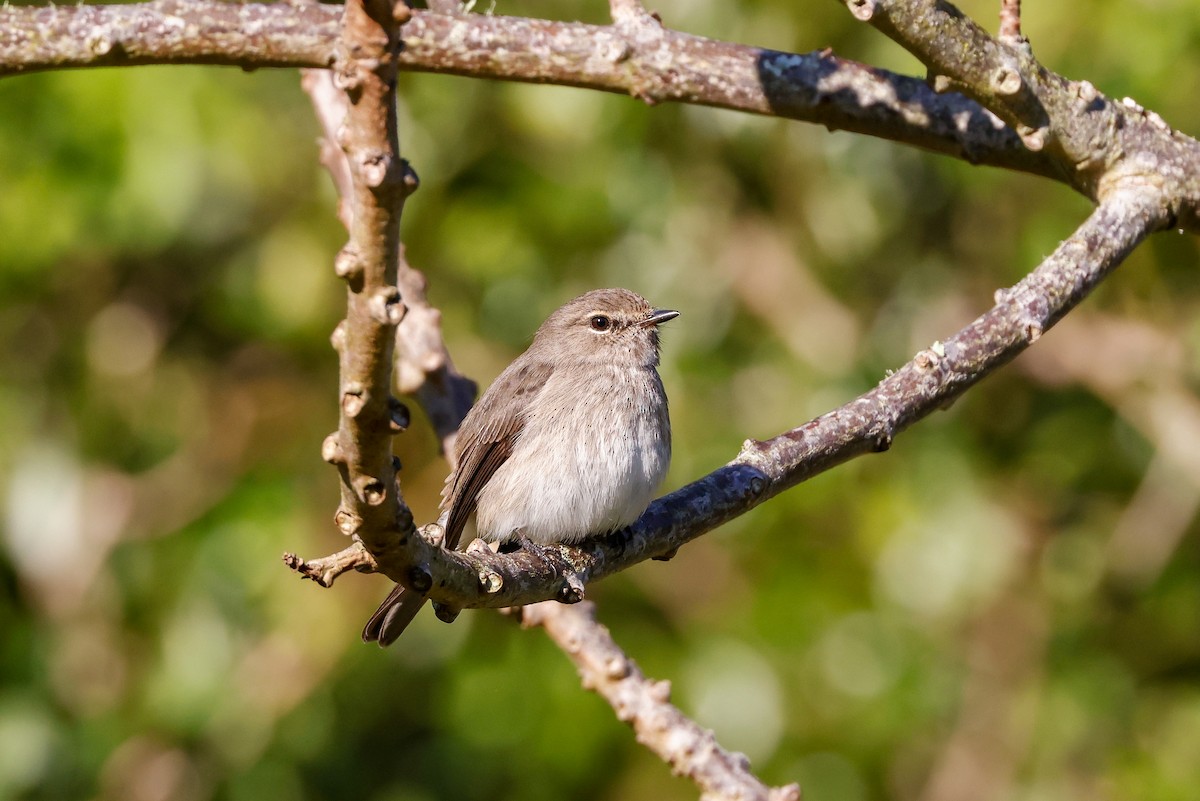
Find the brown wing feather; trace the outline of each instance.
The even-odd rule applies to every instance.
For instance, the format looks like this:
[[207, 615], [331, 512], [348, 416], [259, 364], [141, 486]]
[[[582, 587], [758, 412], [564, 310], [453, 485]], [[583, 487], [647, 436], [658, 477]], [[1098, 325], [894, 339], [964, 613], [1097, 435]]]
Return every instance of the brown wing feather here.
[[510, 456], [524, 426], [527, 406], [544, 387], [554, 369], [550, 364], [518, 359], [497, 379], [471, 411], [461, 427], [458, 448], [457, 470], [448, 478], [442, 507], [449, 510], [444, 546], [453, 549], [459, 546], [463, 528], [475, 510], [478, 494]]
[[446, 527], [444, 545], [447, 549], [458, 549], [462, 533], [467, 521], [475, 510], [477, 495], [496, 471], [511, 455], [518, 431], [502, 440], [480, 444], [478, 460], [462, 485], [453, 495], [450, 505], [450, 513]]
[[[457, 468], [447, 480], [442, 507], [449, 510], [443, 547], [455, 549], [459, 546], [463, 528], [476, 507], [478, 494], [499, 468], [509, 457], [524, 425], [527, 406], [544, 387], [554, 369], [551, 365], [526, 358], [526, 353], [502, 373], [470, 412], [460, 428], [460, 435], [456, 446]], [[362, 635], [364, 642], [377, 641], [383, 647], [394, 641], [424, 605], [426, 598], [408, 591], [401, 585], [396, 585], [365, 626]]]

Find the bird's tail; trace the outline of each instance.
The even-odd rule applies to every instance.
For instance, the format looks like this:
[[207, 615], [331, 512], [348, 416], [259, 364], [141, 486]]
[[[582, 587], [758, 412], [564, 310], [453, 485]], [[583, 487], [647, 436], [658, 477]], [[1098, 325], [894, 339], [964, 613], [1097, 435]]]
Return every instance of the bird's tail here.
[[362, 641], [367, 642], [378, 642], [381, 648], [388, 646], [398, 638], [427, 601], [427, 597], [408, 590], [398, 583], [367, 622], [362, 633]]

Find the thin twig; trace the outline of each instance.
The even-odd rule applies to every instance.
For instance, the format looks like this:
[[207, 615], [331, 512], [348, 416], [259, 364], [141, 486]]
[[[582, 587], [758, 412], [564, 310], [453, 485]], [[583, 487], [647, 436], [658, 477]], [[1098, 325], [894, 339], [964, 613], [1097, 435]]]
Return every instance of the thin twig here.
[[347, 548], [335, 554], [319, 559], [307, 561], [290, 552], [283, 554], [283, 561], [291, 569], [301, 574], [303, 578], [311, 579], [322, 587], [329, 588], [340, 575], [351, 570], [362, 572], [376, 572], [376, 562], [360, 543], [356, 542]]
[[999, 38], [1010, 43], [1016, 43], [1022, 39], [1021, 24], [1021, 5], [1020, 0], [1001, 0]]
[[576, 665], [584, 687], [597, 693], [612, 706], [618, 719], [629, 724], [634, 729], [638, 741], [667, 762], [675, 772], [690, 779], [701, 789], [703, 799], [714, 801], [800, 801], [800, 788], [794, 784], [776, 788], [767, 787], [751, 772], [749, 762], [744, 755], [727, 751], [717, 742], [713, 732], [703, 729], [670, 703], [670, 682], [649, 680], [614, 641], [606, 627], [596, 621], [594, 604], [588, 603], [566, 606], [552, 601], [523, 607], [521, 619], [524, 626], [540, 626]]

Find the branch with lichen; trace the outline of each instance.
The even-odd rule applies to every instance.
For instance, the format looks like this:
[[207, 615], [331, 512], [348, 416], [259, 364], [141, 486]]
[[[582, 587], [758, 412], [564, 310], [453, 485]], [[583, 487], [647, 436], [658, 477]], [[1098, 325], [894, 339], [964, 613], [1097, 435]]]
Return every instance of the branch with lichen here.
[[[917, 421], [952, 403], [958, 396], [1022, 352], [1096, 287], [1148, 234], [1165, 226], [1170, 214], [1154, 192], [1128, 191], [1112, 195], [1031, 274], [1013, 287], [998, 291], [994, 307], [954, 335], [929, 347], [863, 395], [837, 409], [767, 441], [747, 441], [732, 462], [657, 501], [629, 529], [574, 545], [531, 546], [509, 553], [494, 553], [484, 547], [466, 552], [438, 551], [420, 564], [419, 584], [430, 587], [429, 597], [453, 609], [524, 605], [545, 600], [582, 601], [587, 584], [648, 559], [669, 557], [679, 547], [798, 484], [853, 457], [888, 449], [896, 436]], [[388, 567], [405, 559], [369, 546], [383, 572], [399, 582], [411, 577]]]
[[[513, 17], [439, 13], [415, 10], [403, 30], [400, 69], [512, 81], [559, 84], [632, 95], [648, 103], [683, 102], [817, 123], [829, 128], [881, 137], [974, 162], [1056, 178], [1055, 166], [1041, 154], [1032, 152], [995, 116], [964, 96], [935, 94], [923, 81], [836, 57], [828, 51], [795, 54], [713, 40], [668, 29], [653, 16], [617, 8], [614, 24], [606, 26]], [[219, 64], [243, 67], [327, 67], [333, 62], [340, 7], [317, 4], [232, 4], [216, 0], [153, 0], [137, 4], [0, 8], [0, 76], [51, 69], [148, 64]]]
[[[405, 199], [416, 187], [416, 176], [399, 156], [395, 91], [400, 25], [408, 19], [408, 6], [383, 0], [349, 0], [345, 7], [334, 60], [333, 83], [346, 96], [345, 114], [333, 137], [344, 155], [345, 193], [341, 215], [349, 230], [349, 240], [335, 259], [335, 270], [347, 283], [347, 313], [331, 338], [340, 358], [340, 426], [322, 444], [322, 456], [340, 469], [342, 499], [334, 519], [342, 533], [355, 537], [372, 556], [385, 548], [385, 543], [415, 541], [420, 545], [400, 552], [406, 555], [432, 549], [417, 533], [411, 514], [400, 495], [390, 437], [407, 426], [407, 411], [391, 393], [392, 366], [396, 329], [406, 313], [396, 281], [400, 249], [399, 220]], [[412, 566], [404, 562], [387, 568], [399, 573]]]
[[935, 90], [966, 93], [1008, 123], [1031, 151], [1043, 153], [1056, 165], [1062, 180], [1099, 203], [1109, 194], [1137, 187], [1160, 194], [1171, 215], [1168, 226], [1200, 231], [1200, 142], [1173, 129], [1157, 114], [1128, 99], [1115, 103], [1086, 81], [1072, 81], [1049, 70], [1034, 57], [1030, 42], [1019, 34], [1019, 3], [1004, 0], [1001, 37], [994, 37], [952, 5], [938, 0], [840, 0], [856, 18], [866, 21], [905, 48], [929, 68]]
[[576, 666], [584, 687], [595, 692], [611, 705], [618, 719], [629, 724], [635, 731], [637, 740], [669, 764], [674, 772], [688, 778], [701, 789], [701, 799], [753, 801], [798, 801], [801, 795], [797, 784], [771, 789], [752, 774], [747, 757], [722, 748], [712, 733], [692, 721], [670, 702], [670, 682], [650, 680], [615, 642], [606, 627], [596, 621], [594, 607], [590, 602], [568, 607], [551, 602], [524, 607], [521, 611], [522, 626], [540, 626]]
[[[398, 256], [396, 279], [406, 311], [396, 330], [394, 383], [398, 393], [414, 396], [426, 413], [447, 458], [453, 459], [453, 443], [458, 427], [473, 403], [477, 389], [476, 384], [456, 369], [443, 339], [441, 328], [441, 312], [429, 303], [425, 293], [427, 281], [422, 273], [409, 265], [401, 244]], [[339, 198], [338, 217], [349, 230], [353, 220], [348, 199], [353, 196], [349, 164], [342, 149], [336, 145], [337, 132], [349, 109], [346, 95], [335, 87], [330, 70], [304, 69], [301, 76], [301, 85], [309, 96], [323, 131], [320, 147], [320, 161], [332, 178]]]
[[[826, 127], [885, 138], [965, 160], [1055, 178], [1098, 202], [1114, 175], [1160, 181], [1180, 228], [1200, 231], [1200, 145], [1132, 101], [1112, 102], [1087, 81], [1070, 81], [1038, 64], [1019, 29], [1018, 3], [1002, 3], [1002, 36], [994, 38], [947, 2], [931, 0], [838, 0], [915, 54], [929, 69], [932, 84], [839, 58], [827, 51], [795, 55], [674, 32], [627, 0], [615, 0], [613, 25], [591, 25], [524, 18], [415, 11], [403, 32], [399, 69], [504, 80], [556, 84], [629, 94], [650, 103], [683, 102], [817, 123]], [[131, 5], [0, 7], [0, 76], [47, 69], [162, 63], [199, 63], [259, 67], [328, 67], [334, 59], [340, 8], [318, 4], [231, 4], [215, 0], [153, 0]]]
[[[379, 571], [451, 609], [581, 601], [589, 583], [648, 558], [667, 558], [680, 546], [810, 477], [853, 457], [886, 449], [904, 429], [946, 404], [1020, 353], [1081, 300], [1152, 231], [1175, 225], [1200, 231], [1200, 145], [1130, 101], [1115, 104], [1086, 82], [1072, 82], [1043, 68], [1020, 33], [1019, 2], [1003, 0], [1001, 35], [993, 38], [947, 3], [930, 0], [843, 0], [851, 11], [909, 49], [930, 68], [934, 86], [820, 53], [797, 55], [719, 42], [670, 30], [633, 0], [609, 0], [614, 24], [598, 26], [528, 19], [410, 11], [402, 2], [348, 0], [344, 10], [315, 4], [269, 5], [156, 0], [141, 5], [0, 9], [0, 75], [64, 67], [157, 63], [332, 67], [331, 80], [306, 78], [326, 128], [325, 161], [343, 196], [340, 214], [351, 234], [335, 265], [348, 287], [346, 318], [333, 334], [341, 365], [339, 429], [323, 443], [322, 454], [343, 477], [337, 525], [357, 542], [337, 554], [310, 562], [288, 555], [289, 566], [326, 587], [347, 570]], [[395, 83], [399, 69], [567, 85], [629, 94], [648, 103], [676, 101], [797, 119], [902, 142], [965, 159], [1057, 178], [1099, 203], [1073, 235], [1021, 283], [997, 294], [995, 307], [950, 338], [932, 345], [870, 391], [842, 407], [765, 442], [748, 441], [729, 464], [653, 504], [629, 529], [574, 546], [529, 547], [500, 555], [480, 546], [449, 553], [418, 532], [399, 492], [389, 438], [407, 424], [407, 412], [392, 396], [393, 362], [399, 365], [399, 388], [419, 395], [447, 451], [472, 393], [447, 357], [436, 311], [425, 301], [423, 278], [404, 263], [397, 228], [405, 197], [416, 187], [415, 176], [399, 157], [395, 124]], [[647, 680], [587, 612], [539, 604], [525, 610], [525, 620], [543, 626], [647, 745], [699, 785], [707, 798], [795, 798], [795, 787], [771, 790], [668, 703], [664, 685]]]

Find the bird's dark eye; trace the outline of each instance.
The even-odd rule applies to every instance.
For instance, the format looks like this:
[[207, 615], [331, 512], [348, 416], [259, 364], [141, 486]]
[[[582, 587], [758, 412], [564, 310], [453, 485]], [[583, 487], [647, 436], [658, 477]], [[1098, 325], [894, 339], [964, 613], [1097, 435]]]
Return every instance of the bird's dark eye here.
[[611, 322], [610, 318], [604, 315], [596, 315], [591, 317], [590, 322], [591, 328], [596, 331], [607, 331], [611, 326]]

